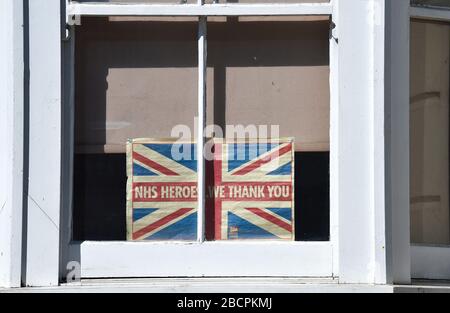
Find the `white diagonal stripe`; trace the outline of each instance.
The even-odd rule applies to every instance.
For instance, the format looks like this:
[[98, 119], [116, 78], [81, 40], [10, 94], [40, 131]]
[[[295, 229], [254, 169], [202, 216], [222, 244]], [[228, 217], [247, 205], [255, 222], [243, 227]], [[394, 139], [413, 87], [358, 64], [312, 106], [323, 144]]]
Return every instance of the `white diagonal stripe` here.
[[248, 221], [257, 226], [271, 233], [277, 237], [281, 239], [292, 239], [292, 232], [288, 231], [269, 221], [247, 210], [243, 210], [239, 209], [240, 210], [231, 210], [232, 213], [238, 216], [243, 219]]
[[[252, 164], [260, 160], [267, 158], [271, 155], [291, 144], [292, 143], [285, 143], [255, 158], [237, 168], [232, 171], [229, 172], [231, 175], [236, 173], [247, 167]], [[228, 145], [226, 145], [225, 152], [226, 154], [222, 157], [225, 157], [223, 159], [228, 161], [229, 163], [228, 154]], [[273, 158], [272, 157], [272, 161], [279, 158], [279, 154], [277, 157]], [[228, 168], [227, 171], [228, 173]]]
[[[174, 209], [170, 209], [158, 210], [141, 219], [137, 220], [133, 225], [133, 233], [137, 232], [154, 223], [181, 209], [182, 208], [176, 208]], [[135, 240], [142, 240], [154, 234], [164, 228], [168, 227], [185, 218], [192, 214], [196, 213], [196, 210], [192, 210], [187, 213], [182, 215], [159, 227], [143, 235]]]
[[286, 206], [275, 206], [272, 204], [261, 205], [261, 203], [260, 202], [256, 203], [249, 203], [255, 205], [250, 205], [246, 202], [244, 206], [243, 203], [239, 203], [236, 205], [232, 207], [230, 207], [229, 211], [233, 212], [241, 210], [245, 210], [249, 208], [256, 208], [260, 209], [266, 213], [278, 219], [279, 219], [288, 224], [292, 224], [292, 221], [285, 218], [275, 213], [268, 209], [269, 208], [290, 208], [291, 204], [289, 201]]
[[[137, 164], [142, 167], [152, 172], [153, 172], [158, 175], [164, 175], [156, 169], [152, 168], [141, 162], [135, 159], [132, 161], [136, 164]], [[154, 175], [147, 175], [149, 176], [145, 176], [147, 177], [151, 177]]]

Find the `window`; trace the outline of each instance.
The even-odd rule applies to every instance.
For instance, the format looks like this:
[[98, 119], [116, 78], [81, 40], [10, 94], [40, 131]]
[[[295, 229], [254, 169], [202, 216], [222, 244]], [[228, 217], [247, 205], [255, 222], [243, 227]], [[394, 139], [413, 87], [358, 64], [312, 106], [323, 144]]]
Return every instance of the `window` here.
[[[337, 1], [317, 3], [283, 4], [201, 4], [171, 5], [68, 2], [66, 19], [70, 24], [79, 22], [81, 16], [81, 24], [74, 27], [78, 33], [85, 18], [115, 17], [133, 19], [146, 19], [151, 16], [165, 19], [169, 16], [180, 18], [201, 16], [197, 46], [199, 52], [197, 109], [201, 114], [205, 105], [204, 95], [206, 60], [202, 55], [205, 36], [205, 16], [211, 24], [221, 14], [232, 20], [241, 17], [272, 15], [268, 19], [290, 16], [300, 16], [310, 20], [317, 20], [319, 16], [331, 17], [336, 27], [324, 36], [329, 43], [329, 75], [330, 129], [329, 148], [313, 148], [297, 151], [305, 154], [329, 153], [329, 168], [319, 172], [330, 172], [330, 222], [329, 242], [204, 242], [187, 243], [129, 242], [102, 235], [105, 239], [74, 241], [66, 238], [72, 219], [70, 199], [73, 188], [68, 188], [70, 173], [60, 173], [74, 169], [69, 159], [73, 158], [75, 145], [61, 137], [60, 125], [69, 130], [74, 119], [66, 119], [73, 109], [68, 98], [73, 101], [71, 86], [80, 83], [71, 79], [71, 64], [75, 59], [70, 57], [75, 37], [63, 44], [64, 52], [63, 113], [59, 104], [42, 110], [35, 103], [53, 103], [54, 99], [61, 100], [61, 57], [60, 11], [60, 1], [51, 0], [49, 6], [30, 5], [30, 31], [31, 45], [30, 62], [36, 70], [30, 80], [31, 119], [30, 128], [30, 191], [35, 191], [37, 202], [28, 201], [30, 207], [28, 223], [27, 244], [32, 248], [27, 250], [27, 284], [35, 282], [50, 284], [58, 284], [57, 263], [62, 273], [70, 261], [80, 261], [82, 277], [215, 276], [309, 276], [330, 277], [337, 273], [344, 282], [385, 282], [387, 273], [382, 267], [366, 275], [367, 264], [386, 264], [390, 240], [385, 235], [389, 215], [384, 208], [386, 201], [384, 171], [373, 171], [386, 165], [384, 128], [383, 95], [383, 75], [385, 46], [374, 44], [383, 40], [385, 33], [382, 20], [378, 20], [380, 9], [376, 1]], [[59, 167], [61, 149], [71, 154]], [[397, 8], [406, 16], [407, 2], [394, 2], [404, 5]], [[42, 184], [40, 175], [45, 171], [50, 181]], [[48, 215], [43, 224], [40, 210]], [[46, 27], [34, 27], [37, 20]], [[363, 47], [359, 53], [355, 53], [355, 46]], [[48, 226], [52, 222], [61, 233]], [[53, 123], [44, 123], [48, 115]]]
[[450, 245], [449, 172], [449, 115], [449, 80], [450, 24], [436, 22], [413, 20], [411, 24], [411, 154], [411, 216], [412, 242], [416, 244], [439, 244]]
[[448, 279], [450, 275], [448, 267], [448, 261], [450, 241], [449, 170], [449, 104], [450, 72], [449, 68], [450, 14], [448, 1], [412, 1], [410, 11], [411, 18], [410, 67], [410, 204], [411, 230], [411, 277], [419, 279]]
[[[85, 277], [117, 277], [118, 273], [101, 273], [105, 270], [98, 265], [104, 255], [110, 254], [122, 276], [127, 277], [137, 270], [140, 276], [160, 276], [163, 272], [161, 262], [153, 268], [138, 266], [139, 261], [128, 259], [126, 267], [120, 266], [119, 254], [132, 258], [134, 254], [157, 255], [165, 260], [167, 253], [186, 254], [186, 264], [180, 268], [181, 275], [173, 270], [162, 276], [189, 276], [206, 275], [253, 276], [263, 271], [262, 267], [244, 271], [230, 262], [228, 270], [197, 266], [199, 249], [208, 255], [202, 262], [214, 263], [212, 259], [245, 249], [249, 255], [246, 262], [256, 258], [267, 249], [273, 251], [264, 268], [264, 275], [284, 276], [283, 272], [289, 271], [289, 276], [331, 276], [330, 189], [330, 84], [329, 16], [313, 14], [312, 16], [275, 16], [271, 17], [245, 16], [209, 17], [205, 25], [207, 29], [207, 61], [205, 65], [206, 103], [206, 125], [216, 124], [226, 131], [228, 125], [254, 125], [279, 126], [279, 137], [295, 137], [295, 150], [293, 154], [295, 175], [295, 239], [299, 245], [291, 241], [284, 244], [268, 243], [264, 248], [257, 242], [246, 244], [240, 241], [224, 246], [219, 242], [206, 242], [194, 245], [185, 245], [179, 242], [162, 246], [148, 242], [139, 242], [133, 245], [127, 245], [125, 146], [127, 139], [138, 138], [169, 138], [173, 127], [180, 124], [194, 128], [198, 101], [198, 51], [196, 34], [201, 20], [194, 16], [163, 17], [135, 16], [83, 17], [80, 26], [75, 26], [75, 144], [73, 196], [73, 232], [71, 252], [80, 259]], [[317, 255], [320, 260], [315, 266], [303, 266], [293, 271], [294, 265], [309, 262], [305, 255]], [[283, 270], [268, 271], [267, 266], [279, 262], [282, 255], [287, 256]], [[80, 3], [75, 6], [81, 9], [90, 9], [89, 3]], [[179, 261], [166, 259], [167, 264]], [[211, 223], [207, 214], [205, 224]], [[309, 241], [312, 245], [300, 245]], [[311, 6], [313, 11], [320, 6]]]
[[[383, 95], [383, 75], [385, 46], [376, 44], [385, 34], [385, 27], [380, 27], [377, 2], [353, 1], [269, 5], [217, 4], [173, 5], [133, 4], [68, 2], [66, 19], [71, 23], [82, 22], [75, 27], [77, 33], [84, 26], [83, 19], [118, 16], [136, 21], [154, 16], [164, 20], [169, 16], [180, 18], [206, 16], [211, 24], [219, 13], [225, 15], [231, 20], [241, 17], [274, 15], [269, 18], [291, 15], [317, 20], [318, 15], [330, 17], [336, 25], [329, 42], [330, 91], [330, 145], [306, 149], [304, 144], [298, 146], [305, 162], [317, 163], [316, 154], [324, 154], [322, 162], [332, 164], [320, 168], [321, 175], [330, 171], [330, 242], [245, 242], [160, 243], [148, 242], [128, 242], [116, 236], [113, 232], [96, 235], [95, 239], [67, 240], [69, 225], [74, 216], [71, 212], [70, 191], [81, 192], [74, 197], [83, 199], [87, 180], [83, 168], [95, 168], [89, 160], [77, 163], [84, 165], [72, 167], [71, 160], [61, 160], [60, 152], [71, 152], [67, 159], [71, 159], [75, 153], [83, 158], [110, 157], [114, 147], [103, 140], [88, 142], [77, 134], [77, 145], [61, 137], [60, 126], [69, 131], [74, 120], [66, 117], [71, 115], [73, 98], [70, 86], [88, 84], [71, 78], [71, 50], [76, 36], [62, 44], [60, 30], [60, 1], [51, 0], [47, 6], [30, 5], [30, 62], [33, 66], [30, 79], [30, 193], [28, 217], [26, 283], [31, 285], [58, 284], [58, 261], [62, 277], [69, 261], [80, 261], [82, 278], [96, 277], [201, 276], [305, 276], [328, 277], [338, 274], [343, 282], [358, 282], [385, 283], [387, 274], [383, 267], [388, 260], [390, 239], [386, 237], [385, 209], [385, 186], [384, 171], [373, 172], [386, 164], [384, 128]], [[198, 94], [196, 111], [203, 112], [203, 103], [205, 58], [198, 58]], [[74, 167], [82, 189], [67, 188], [69, 173]], [[200, 21], [201, 36], [197, 40], [199, 56], [203, 50], [205, 18]], [[61, 74], [63, 75], [63, 113], [60, 105], [38, 106], [43, 103], [59, 103], [61, 99]], [[323, 188], [329, 178], [322, 175], [317, 182]], [[367, 264], [381, 264], [380, 268], [367, 272]], [[109, 164], [120, 161], [94, 161], [109, 169]], [[64, 49], [64, 68], [61, 72], [61, 44]], [[251, 73], [254, 69], [231, 69], [226, 70], [226, 76], [236, 70], [245, 70]], [[88, 234], [83, 225], [76, 221], [81, 227], [81, 237]], [[355, 46], [362, 46], [361, 53], [355, 54]], [[106, 179], [122, 178], [112, 173]], [[406, 16], [407, 11], [402, 7], [397, 7]], [[297, 74], [306, 69], [294, 68]], [[111, 227], [100, 223], [98, 228]], [[116, 206], [116, 200], [106, 204]], [[84, 123], [77, 120], [77, 128]], [[319, 67], [324, 72], [326, 63]], [[78, 55], [80, 46], [74, 48]], [[101, 169], [97, 171], [103, 175], [105, 171]], [[114, 171], [119, 167], [111, 165]], [[312, 190], [311, 186], [302, 190]]]

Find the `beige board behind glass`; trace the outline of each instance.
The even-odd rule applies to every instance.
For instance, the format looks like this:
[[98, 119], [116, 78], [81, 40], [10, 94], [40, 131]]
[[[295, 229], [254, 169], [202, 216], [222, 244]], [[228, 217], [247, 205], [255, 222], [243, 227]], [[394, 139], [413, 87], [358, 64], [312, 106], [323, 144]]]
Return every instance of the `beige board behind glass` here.
[[[197, 21], [186, 19], [165, 21], [145, 18], [83, 18], [81, 26], [76, 29], [76, 150], [80, 153], [124, 153], [127, 138], [170, 138], [172, 128], [179, 123], [194, 127], [194, 118], [197, 114]], [[330, 108], [329, 79], [329, 22], [327, 17], [309, 17], [305, 19], [285, 19], [257, 22], [252, 19], [222, 18], [208, 24], [208, 92], [207, 115], [209, 124], [280, 124], [282, 137], [296, 137], [296, 147], [303, 151], [327, 151], [329, 147], [329, 114]]]
[[411, 113], [410, 121], [411, 137], [411, 242], [419, 244], [450, 244], [449, 205], [449, 69], [450, 25], [435, 23], [427, 23], [419, 21], [412, 21], [411, 26]]
[[208, 56], [209, 60], [208, 85], [213, 87], [208, 90], [208, 103], [213, 107], [215, 122], [219, 125], [279, 125], [280, 131], [279, 137], [294, 137], [297, 151], [329, 151], [330, 112], [328, 20], [321, 21], [307, 21], [261, 22], [247, 21], [243, 22], [213, 23], [208, 27]]
[[193, 21], [174, 22], [148, 21], [118, 21], [111, 22], [102, 18], [84, 18], [81, 27], [77, 27], [76, 40], [76, 140], [77, 152], [92, 153], [125, 153], [125, 144], [128, 138], [169, 138], [173, 126], [180, 124], [193, 125], [197, 110], [197, 22]]

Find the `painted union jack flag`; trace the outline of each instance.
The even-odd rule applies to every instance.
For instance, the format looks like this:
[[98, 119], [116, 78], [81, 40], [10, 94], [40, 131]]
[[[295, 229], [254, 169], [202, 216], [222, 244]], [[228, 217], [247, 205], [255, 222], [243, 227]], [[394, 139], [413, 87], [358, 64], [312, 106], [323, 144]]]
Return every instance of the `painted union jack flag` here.
[[294, 240], [294, 218], [293, 214], [294, 202], [294, 151], [292, 138], [281, 140], [255, 143], [247, 142], [227, 142], [214, 145], [214, 186], [210, 187], [210, 195], [214, 200], [214, 239], [219, 240], [273, 239], [280, 240]]
[[[152, 140], [131, 140], [127, 146], [127, 169], [128, 173], [127, 200], [127, 227], [128, 239], [136, 241], [147, 240], [195, 240], [197, 235], [197, 163], [194, 157], [195, 153], [195, 144], [176, 144], [172, 142]], [[186, 155], [186, 151], [191, 157], [185, 158], [174, 158], [174, 151], [180, 151]]]

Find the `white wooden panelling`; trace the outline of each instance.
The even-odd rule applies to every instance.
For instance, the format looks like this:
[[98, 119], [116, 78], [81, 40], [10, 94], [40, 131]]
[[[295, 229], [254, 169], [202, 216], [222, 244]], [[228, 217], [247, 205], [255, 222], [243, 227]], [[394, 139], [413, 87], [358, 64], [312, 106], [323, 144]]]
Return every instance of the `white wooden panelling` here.
[[418, 279], [450, 280], [450, 247], [446, 246], [419, 246], [411, 245], [411, 274], [413, 278]]
[[388, 217], [386, 213], [386, 195], [385, 184], [386, 180], [385, 137], [385, 72], [386, 33], [387, 31], [386, 24], [386, 7], [388, 3], [384, 0], [373, 0], [367, 19], [373, 19], [373, 33], [369, 44], [371, 56], [373, 64], [369, 68], [370, 74], [373, 80], [371, 88], [371, 96], [373, 103], [371, 109], [372, 112], [370, 137], [373, 141], [371, 149], [371, 174], [372, 180], [371, 203], [374, 219], [374, 282], [378, 284], [384, 284], [388, 283], [387, 263], [386, 247], [388, 238], [386, 238], [386, 222]]
[[311, 3], [289, 4], [206, 4], [202, 5], [196, 4], [168, 4], [164, 5], [152, 4], [133, 4], [103, 3], [79, 3], [71, 2], [66, 10], [69, 16], [75, 15], [106, 16], [110, 15], [117, 16], [209, 16], [270, 16], [293, 15], [331, 15], [333, 6], [329, 3]]
[[372, 74], [373, 60], [371, 40], [373, 40], [373, 21], [369, 17], [371, 1], [349, 0], [341, 0], [339, 4], [339, 96], [339, 163], [339, 279], [341, 283], [374, 283], [374, 216], [372, 198], [372, 189], [373, 184], [371, 156], [374, 140], [371, 127], [373, 120]]
[[61, 72], [61, 0], [31, 0], [29, 4], [29, 28], [30, 100], [29, 170], [29, 182], [27, 202], [28, 208], [28, 217], [26, 267], [26, 285], [31, 286], [46, 286], [58, 284], [58, 276], [60, 252], [60, 211], [61, 179]]
[[23, 20], [23, 2], [14, 0], [2, 0], [0, 4], [0, 127], [0, 254], [0, 286], [7, 287], [20, 287], [21, 281], [21, 268], [22, 246], [23, 185], [24, 103], [24, 71]]
[[296, 243], [264, 242], [253, 243], [237, 242], [205, 242], [201, 244], [134, 242], [85, 242], [80, 244], [74, 243], [71, 247], [73, 261], [81, 258], [81, 278], [139, 277], [241, 277], [332, 277], [332, 247], [330, 243]]
[[384, 120], [384, 32], [385, 0], [362, 1], [358, 0], [343, 0], [338, 2], [339, 10], [339, 123], [338, 127], [339, 141], [339, 192], [339, 278], [341, 283], [386, 283], [387, 275], [386, 271], [385, 204], [385, 162], [384, 147], [385, 143]]

